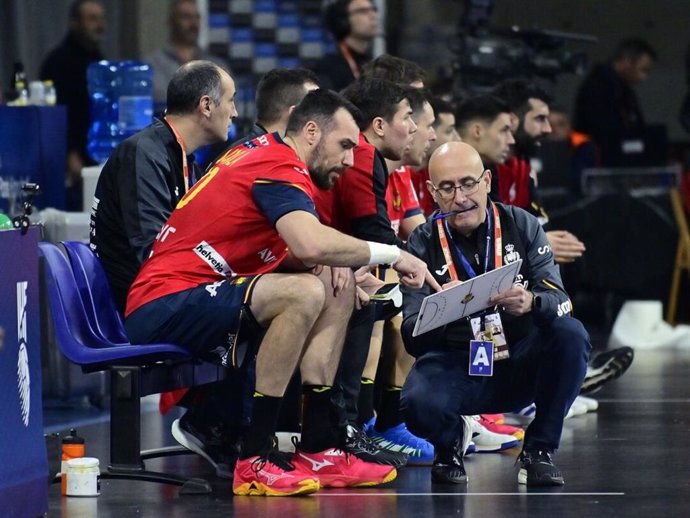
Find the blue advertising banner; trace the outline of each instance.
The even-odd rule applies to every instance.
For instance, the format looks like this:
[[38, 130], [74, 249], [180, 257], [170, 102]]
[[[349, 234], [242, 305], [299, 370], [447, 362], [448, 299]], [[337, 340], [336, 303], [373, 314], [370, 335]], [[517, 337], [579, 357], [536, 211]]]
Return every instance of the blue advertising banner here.
[[48, 469], [42, 418], [38, 266], [38, 248], [39, 230], [33, 226], [25, 236], [17, 230], [0, 231], [0, 510], [3, 517], [22, 518], [42, 516], [48, 509]]

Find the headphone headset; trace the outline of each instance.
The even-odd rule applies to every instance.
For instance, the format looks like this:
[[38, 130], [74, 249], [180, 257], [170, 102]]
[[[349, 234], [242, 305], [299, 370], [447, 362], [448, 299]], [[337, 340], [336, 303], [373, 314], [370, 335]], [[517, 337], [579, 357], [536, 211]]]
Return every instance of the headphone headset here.
[[348, 7], [352, 0], [335, 0], [325, 6], [324, 18], [326, 26], [338, 42], [347, 37], [351, 29], [349, 20]]

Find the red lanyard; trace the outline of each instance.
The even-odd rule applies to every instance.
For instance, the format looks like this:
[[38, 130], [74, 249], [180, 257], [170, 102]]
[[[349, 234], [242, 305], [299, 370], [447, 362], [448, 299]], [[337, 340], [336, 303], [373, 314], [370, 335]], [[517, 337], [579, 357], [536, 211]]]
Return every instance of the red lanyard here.
[[[494, 232], [494, 268], [498, 268], [502, 266], [502, 235], [500, 218], [496, 204], [491, 204], [494, 222], [493, 228]], [[453, 260], [442, 220], [443, 219], [436, 219], [440, 244], [444, 255], [450, 276], [453, 281], [459, 280]]]
[[176, 139], [182, 150], [183, 176], [184, 180], [185, 194], [189, 189], [189, 172], [187, 159], [187, 155], [185, 143], [183, 138], [178, 132], [168, 117], [166, 115], [165, 120], [168, 124], [173, 132]]
[[360, 76], [360, 69], [353, 57], [351, 49], [347, 46], [345, 42], [340, 42], [339, 47], [341, 53], [345, 59], [355, 79], [358, 79]]

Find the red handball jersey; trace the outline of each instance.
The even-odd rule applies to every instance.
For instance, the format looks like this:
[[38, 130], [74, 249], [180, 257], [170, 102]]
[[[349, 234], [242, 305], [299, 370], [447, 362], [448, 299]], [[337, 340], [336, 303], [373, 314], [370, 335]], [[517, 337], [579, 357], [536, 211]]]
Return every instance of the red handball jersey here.
[[393, 230], [398, 234], [401, 222], [406, 218], [422, 213], [412, 180], [412, 172], [410, 166], [402, 166], [390, 173], [386, 195], [386, 199], [389, 216]]
[[150, 256], [144, 263], [129, 292], [126, 316], [150, 301], [207, 283], [211, 283], [234, 277], [261, 274], [274, 270], [287, 254], [286, 244], [275, 229], [275, 223], [282, 216], [295, 210], [304, 210], [316, 214], [312, 198], [314, 187], [306, 166], [293, 151], [274, 134], [262, 136], [230, 150], [214, 164], [213, 168], [183, 197], [158, 235]]
[[316, 208], [323, 223], [347, 234], [352, 234], [351, 224], [352, 220], [377, 214], [377, 207], [374, 189], [374, 180], [375, 148], [366, 139], [363, 133], [360, 133], [358, 144], [353, 150], [353, 165], [344, 172], [331, 189], [327, 191], [319, 190], [315, 195]]
[[529, 210], [532, 197], [530, 191], [530, 176], [532, 168], [529, 162], [514, 156], [505, 163], [497, 166], [499, 185], [499, 192], [500, 198], [505, 204], [517, 206], [524, 209]]
[[425, 167], [412, 172], [412, 179], [418, 198], [420, 207], [424, 215], [427, 217], [436, 209], [435, 203], [429, 191], [426, 183], [429, 179], [428, 167]]

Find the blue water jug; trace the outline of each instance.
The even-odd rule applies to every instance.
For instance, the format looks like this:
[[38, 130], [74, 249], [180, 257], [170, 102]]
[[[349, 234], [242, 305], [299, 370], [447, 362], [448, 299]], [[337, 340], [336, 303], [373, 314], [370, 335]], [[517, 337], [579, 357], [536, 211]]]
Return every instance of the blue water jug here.
[[87, 72], [88, 87], [91, 109], [91, 123], [88, 136], [87, 150], [90, 156], [99, 163], [104, 162], [119, 143], [151, 123], [153, 115], [152, 84], [152, 68], [147, 64], [135, 61], [101, 61], [89, 65]]

